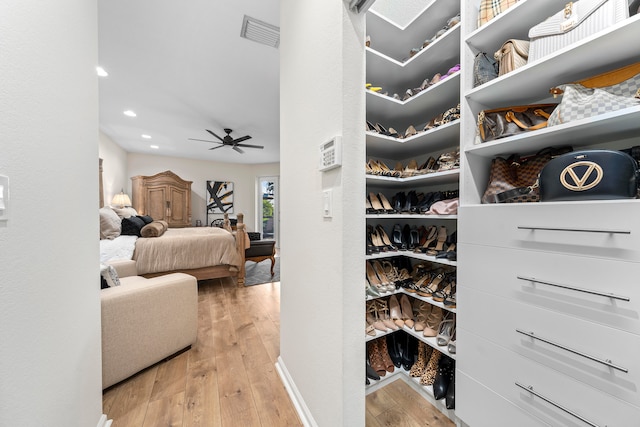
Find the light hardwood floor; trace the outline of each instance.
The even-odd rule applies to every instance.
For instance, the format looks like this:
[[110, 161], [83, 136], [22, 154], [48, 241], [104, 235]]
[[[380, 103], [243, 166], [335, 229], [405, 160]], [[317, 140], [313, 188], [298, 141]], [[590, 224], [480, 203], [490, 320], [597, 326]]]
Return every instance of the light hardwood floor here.
[[[279, 323], [280, 283], [274, 283], [238, 288], [231, 279], [218, 279], [199, 282], [198, 337], [192, 348], [157, 364], [103, 392], [103, 411], [113, 422], [112, 427], [251, 427], [294, 427], [302, 425], [274, 367], [279, 351]], [[447, 419], [402, 381], [396, 381], [367, 397], [366, 427], [454, 426]]]

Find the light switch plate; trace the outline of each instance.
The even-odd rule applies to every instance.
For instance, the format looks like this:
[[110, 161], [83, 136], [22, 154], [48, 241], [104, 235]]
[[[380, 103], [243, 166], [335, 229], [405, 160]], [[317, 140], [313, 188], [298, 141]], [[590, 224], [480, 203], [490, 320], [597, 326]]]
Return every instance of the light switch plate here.
[[323, 217], [327, 218], [331, 218], [332, 216], [332, 191], [333, 190], [329, 189], [323, 191]]

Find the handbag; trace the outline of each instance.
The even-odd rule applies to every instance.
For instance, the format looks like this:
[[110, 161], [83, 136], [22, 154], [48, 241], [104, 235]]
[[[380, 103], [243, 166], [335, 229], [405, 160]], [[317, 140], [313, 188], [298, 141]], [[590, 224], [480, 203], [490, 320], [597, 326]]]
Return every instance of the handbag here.
[[477, 23], [477, 27], [481, 26], [499, 14], [516, 4], [518, 0], [481, 0], [480, 3]]
[[499, 76], [509, 73], [522, 66], [527, 64], [529, 53], [529, 48], [530, 42], [525, 40], [509, 39], [502, 46], [499, 50], [495, 52], [494, 57], [499, 62]]
[[635, 198], [637, 195], [639, 179], [638, 164], [634, 158], [627, 154], [620, 151], [608, 150], [584, 150], [569, 153], [559, 156], [549, 161], [542, 169], [539, 180], [539, 192], [541, 201], [575, 201], [620, 199]]
[[499, 71], [499, 63], [484, 52], [480, 52], [474, 57], [473, 74], [473, 87], [481, 85], [498, 77]]
[[629, 8], [627, 0], [581, 0], [567, 3], [565, 8], [529, 30], [529, 38], [531, 42], [529, 59], [533, 61], [554, 52], [580, 40], [607, 28], [629, 17]]
[[540, 129], [547, 126], [547, 120], [558, 104], [536, 104], [532, 105], [517, 106], [481, 111], [478, 116], [478, 133], [482, 142], [508, 137], [524, 132]]
[[562, 99], [559, 105], [549, 118], [548, 126], [552, 126], [625, 108], [640, 105], [640, 62], [600, 74], [574, 83], [562, 85], [551, 89], [551, 93], [555, 96], [562, 95]]
[[571, 147], [566, 146], [557, 148], [548, 147], [529, 157], [521, 158], [515, 154], [506, 159], [498, 156], [492, 160], [487, 187], [481, 199], [481, 203], [503, 203], [536, 202], [540, 200], [536, 183], [539, 175], [543, 167], [554, 157], [572, 151]]

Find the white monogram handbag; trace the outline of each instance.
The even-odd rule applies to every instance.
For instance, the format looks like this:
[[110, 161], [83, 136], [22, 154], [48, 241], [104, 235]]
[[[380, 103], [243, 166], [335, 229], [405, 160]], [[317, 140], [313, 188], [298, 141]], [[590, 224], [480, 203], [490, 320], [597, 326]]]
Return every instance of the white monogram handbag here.
[[529, 62], [536, 60], [602, 30], [629, 17], [629, 8], [627, 0], [581, 0], [567, 3], [564, 9], [553, 15], [543, 22], [531, 28], [529, 32], [530, 43], [529, 56]]

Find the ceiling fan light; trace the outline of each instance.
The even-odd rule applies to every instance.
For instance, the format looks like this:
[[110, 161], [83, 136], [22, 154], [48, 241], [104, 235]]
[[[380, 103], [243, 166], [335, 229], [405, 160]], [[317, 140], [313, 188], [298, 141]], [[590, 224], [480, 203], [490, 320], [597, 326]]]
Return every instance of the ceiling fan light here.
[[241, 32], [241, 37], [269, 46], [270, 46], [278, 49], [280, 40], [279, 27], [273, 25], [245, 15], [243, 21]]

